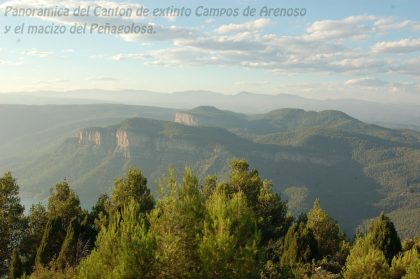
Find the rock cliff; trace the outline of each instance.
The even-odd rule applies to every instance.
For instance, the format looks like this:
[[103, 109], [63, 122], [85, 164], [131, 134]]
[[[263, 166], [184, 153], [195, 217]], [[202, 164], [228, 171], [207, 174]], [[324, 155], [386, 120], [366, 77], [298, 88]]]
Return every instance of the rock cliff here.
[[79, 140], [79, 144], [88, 144], [101, 145], [103, 137], [101, 132], [97, 130], [88, 129], [84, 129], [80, 131], [79, 132], [78, 138]]
[[175, 122], [178, 123], [190, 126], [198, 126], [198, 121], [190, 114], [181, 112], [177, 112], [175, 116]]

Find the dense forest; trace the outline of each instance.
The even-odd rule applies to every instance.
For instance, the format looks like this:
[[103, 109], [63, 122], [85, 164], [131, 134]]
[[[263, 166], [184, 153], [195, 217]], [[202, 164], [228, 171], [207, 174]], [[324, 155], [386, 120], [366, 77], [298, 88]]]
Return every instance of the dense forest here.
[[337, 223], [321, 206], [320, 200], [316, 200], [309, 211], [295, 218], [290, 215], [286, 201], [273, 192], [273, 182], [262, 179], [257, 170], [251, 169], [246, 160], [233, 160], [230, 165], [230, 172], [226, 181], [221, 181], [213, 175], [200, 182], [188, 166], [180, 176], [172, 167], [159, 181], [159, 197], [154, 197], [148, 187], [147, 180], [140, 170], [131, 167], [125, 175], [115, 181], [112, 193], [101, 195], [91, 210], [87, 211], [81, 207], [79, 198], [66, 179], [53, 188], [46, 206], [39, 204], [33, 205], [27, 215], [19, 199], [19, 186], [11, 173], [6, 173], [0, 180], [0, 278], [7, 278], [420, 278], [420, 237], [401, 241], [390, 218], [382, 214], [371, 222], [365, 231], [361, 231], [355, 236], [346, 236]]

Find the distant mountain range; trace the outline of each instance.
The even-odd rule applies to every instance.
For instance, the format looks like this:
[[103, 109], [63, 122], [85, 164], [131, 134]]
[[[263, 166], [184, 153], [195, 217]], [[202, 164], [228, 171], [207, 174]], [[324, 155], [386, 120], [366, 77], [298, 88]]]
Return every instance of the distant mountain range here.
[[407, 128], [420, 130], [420, 112], [418, 105], [406, 104], [384, 104], [360, 100], [342, 99], [321, 100], [309, 99], [289, 94], [270, 95], [256, 94], [244, 92], [234, 95], [227, 95], [206, 91], [191, 91], [177, 92], [169, 94], [146, 91], [123, 90], [119, 91], [91, 90], [76, 90], [78, 91], [58, 92], [44, 91], [7, 94], [0, 94], [0, 104], [89, 104], [108, 103], [149, 106], [166, 107], [181, 109], [188, 109], [200, 106], [211, 106], [244, 113], [264, 113], [281, 108], [297, 108], [316, 111], [329, 110], [338, 110], [366, 122], [393, 128]]
[[291, 212], [295, 214], [309, 209], [314, 199], [318, 196], [325, 207], [349, 234], [366, 220], [383, 211], [392, 216], [400, 233], [404, 236], [419, 234], [420, 227], [420, 133], [410, 130], [395, 130], [365, 123], [339, 111], [329, 110], [320, 112], [297, 109], [282, 109], [260, 114], [237, 113], [208, 106], [185, 110], [117, 105], [78, 105], [72, 106], [0, 106], [0, 124], [4, 132], [0, 138], [0, 156], [11, 159], [0, 161], [0, 171], [11, 168], [18, 178], [24, 195], [41, 199], [48, 196], [49, 190], [57, 181], [68, 178], [79, 194], [85, 207], [94, 203], [100, 194], [111, 189], [114, 179], [120, 176], [130, 166], [140, 167], [149, 179], [149, 184], [156, 194], [159, 175], [171, 165], [180, 171], [188, 163], [202, 180], [206, 175], [216, 174], [226, 179], [229, 162], [232, 158], [244, 158], [265, 177], [273, 181], [275, 189], [284, 199], [288, 199]]

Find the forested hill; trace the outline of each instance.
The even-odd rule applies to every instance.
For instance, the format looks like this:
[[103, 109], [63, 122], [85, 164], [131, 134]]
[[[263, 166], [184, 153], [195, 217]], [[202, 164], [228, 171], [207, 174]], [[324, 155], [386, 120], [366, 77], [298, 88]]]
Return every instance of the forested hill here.
[[[43, 198], [48, 195], [50, 187], [65, 176], [69, 179], [86, 206], [93, 204], [100, 193], [110, 191], [114, 180], [131, 166], [139, 167], [149, 179], [152, 192], [157, 193], [156, 182], [170, 164], [179, 170], [188, 164], [201, 180], [208, 175], [217, 175], [222, 179], [227, 179], [228, 163], [232, 158], [244, 158], [265, 177], [273, 181], [273, 189], [289, 201], [289, 209], [294, 214], [308, 210], [318, 196], [332, 216], [340, 222], [344, 231], [351, 235], [356, 227], [383, 211], [392, 217], [401, 236], [410, 236], [419, 231], [420, 217], [420, 134], [409, 130], [394, 130], [364, 123], [338, 111], [311, 112], [295, 109], [284, 109], [258, 115], [245, 115], [209, 107], [200, 107], [196, 109], [169, 113], [173, 121], [165, 121], [147, 118], [132, 118], [116, 124], [80, 129], [67, 139], [14, 169], [21, 184], [23, 193]], [[152, 112], [148, 117], [155, 118]]]

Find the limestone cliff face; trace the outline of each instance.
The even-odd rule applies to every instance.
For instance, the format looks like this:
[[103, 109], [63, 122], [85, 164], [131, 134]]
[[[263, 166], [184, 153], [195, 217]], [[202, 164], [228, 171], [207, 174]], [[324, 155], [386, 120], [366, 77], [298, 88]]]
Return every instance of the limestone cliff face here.
[[130, 142], [127, 131], [123, 130], [118, 130], [116, 133], [117, 148], [118, 147], [122, 149], [126, 149], [130, 146]]
[[103, 138], [102, 134], [100, 131], [96, 130], [91, 130], [85, 129], [80, 131], [79, 132], [79, 137], [78, 135], [79, 140], [79, 144], [88, 144], [101, 145]]
[[198, 121], [190, 114], [181, 112], [177, 112], [175, 116], [175, 122], [178, 123], [191, 126], [198, 126]]

